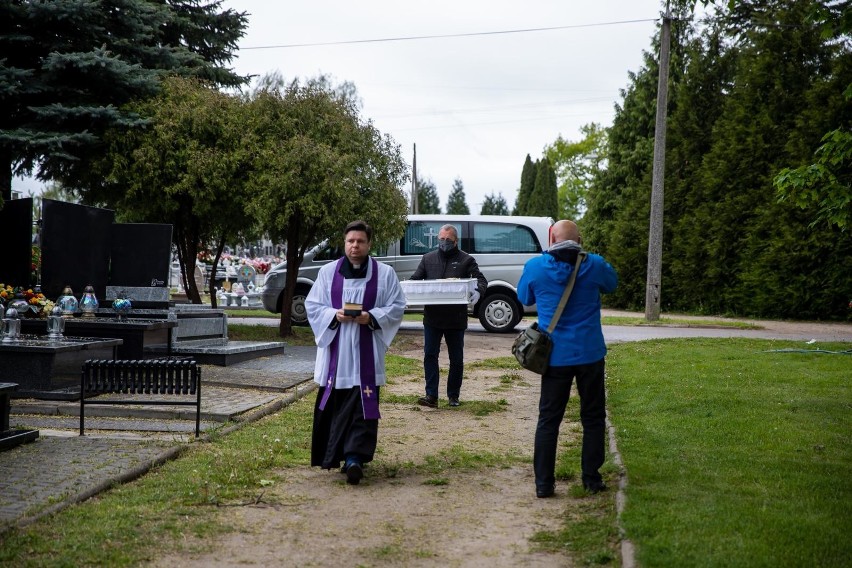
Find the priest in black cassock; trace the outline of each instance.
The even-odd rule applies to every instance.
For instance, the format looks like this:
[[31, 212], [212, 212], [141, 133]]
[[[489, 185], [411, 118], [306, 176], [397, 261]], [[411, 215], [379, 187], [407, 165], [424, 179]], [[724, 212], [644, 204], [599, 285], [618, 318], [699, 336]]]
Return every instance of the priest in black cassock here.
[[307, 316], [318, 346], [314, 377], [319, 386], [314, 413], [311, 465], [329, 469], [341, 467], [351, 485], [358, 484], [363, 476], [363, 465], [373, 460], [377, 442], [379, 411], [378, 407], [380, 387], [386, 384], [385, 354], [402, 321], [406, 300], [397, 276], [392, 268], [369, 257], [373, 229], [362, 221], [353, 221], [344, 230], [345, 257], [322, 267], [306, 299]]

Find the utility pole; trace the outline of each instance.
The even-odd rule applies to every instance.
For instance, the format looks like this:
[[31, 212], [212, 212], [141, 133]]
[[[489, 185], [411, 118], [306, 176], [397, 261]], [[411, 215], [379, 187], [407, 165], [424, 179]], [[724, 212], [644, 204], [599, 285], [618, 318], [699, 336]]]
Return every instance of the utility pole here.
[[418, 214], [419, 210], [418, 197], [417, 176], [416, 155], [416, 142], [413, 146], [413, 161], [412, 180], [411, 203], [411, 214]]
[[655, 130], [650, 220], [645, 310], [646, 321], [656, 321], [660, 319], [661, 296], [661, 278], [663, 235], [664, 189], [667, 99], [668, 74], [670, 54], [671, 15], [668, 1], [663, 19], [660, 40], [660, 53], [658, 75], [658, 87]]

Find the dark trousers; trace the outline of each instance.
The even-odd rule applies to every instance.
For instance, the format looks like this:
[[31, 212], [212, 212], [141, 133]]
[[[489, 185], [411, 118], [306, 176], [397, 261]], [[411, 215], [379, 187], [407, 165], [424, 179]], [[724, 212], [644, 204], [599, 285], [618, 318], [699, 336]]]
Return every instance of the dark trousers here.
[[426, 383], [425, 391], [427, 395], [437, 398], [439, 389], [439, 358], [441, 339], [445, 337], [450, 363], [447, 384], [447, 398], [459, 398], [463, 377], [464, 345], [464, 329], [442, 329], [431, 326], [424, 325], [424, 367]]
[[555, 479], [555, 468], [559, 430], [569, 398], [572, 381], [576, 377], [580, 403], [580, 415], [583, 431], [581, 466], [584, 485], [602, 480], [599, 469], [604, 464], [605, 448], [605, 392], [604, 383], [605, 369], [604, 358], [597, 362], [583, 365], [550, 367], [542, 377], [538, 422], [535, 436], [534, 457], [534, 467], [536, 487], [545, 490], [553, 486]]

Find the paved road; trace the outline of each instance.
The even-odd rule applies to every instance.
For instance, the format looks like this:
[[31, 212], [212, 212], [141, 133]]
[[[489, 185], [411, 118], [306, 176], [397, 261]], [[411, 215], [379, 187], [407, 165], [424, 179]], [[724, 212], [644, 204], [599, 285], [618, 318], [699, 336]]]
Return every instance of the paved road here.
[[[153, 410], [134, 408], [129, 416], [116, 418], [92, 416], [86, 420], [91, 431], [84, 437], [76, 436], [76, 405], [15, 401], [10, 425], [38, 429], [42, 435], [35, 442], [0, 452], [0, 533], [16, 524], [24, 525], [44, 514], [93, 495], [118, 481], [125, 481], [142, 474], [155, 464], [172, 457], [190, 440], [191, 427], [186, 420], [170, 420], [155, 416]], [[226, 367], [205, 366], [204, 377], [206, 388], [202, 404], [204, 429], [220, 427], [225, 420], [251, 420], [313, 390], [311, 379], [315, 350], [311, 347], [287, 347], [283, 355], [253, 360]], [[675, 337], [743, 337], [852, 342], [852, 325], [778, 322], [757, 322], [764, 328], [757, 330], [675, 327], [648, 327], [604, 326], [604, 334], [608, 343]], [[229, 318], [229, 322], [276, 326], [277, 320], [260, 318]], [[404, 322], [403, 329], [421, 330], [420, 322]], [[486, 334], [481, 325], [471, 322], [470, 333]], [[610, 312], [606, 315], [636, 315]]]
[[[692, 337], [736, 337], [797, 340], [827, 342], [852, 342], [852, 324], [801, 322], [775, 322], [751, 320], [737, 320], [758, 326], [762, 329], [738, 329], [730, 327], [701, 327], [667, 326], [656, 327], [646, 326], [602, 326], [606, 343], [613, 343], [654, 339]], [[238, 324], [277, 326], [279, 321], [269, 318], [229, 318], [229, 323]], [[487, 333], [481, 324], [472, 319], [469, 324], [469, 333]], [[421, 330], [423, 325], [419, 322], [405, 321], [400, 329], [409, 330]], [[640, 317], [643, 314], [605, 310], [604, 315]], [[516, 331], [523, 329], [530, 321], [524, 320], [517, 326]], [[718, 319], [714, 318], [693, 317], [696, 322]]]

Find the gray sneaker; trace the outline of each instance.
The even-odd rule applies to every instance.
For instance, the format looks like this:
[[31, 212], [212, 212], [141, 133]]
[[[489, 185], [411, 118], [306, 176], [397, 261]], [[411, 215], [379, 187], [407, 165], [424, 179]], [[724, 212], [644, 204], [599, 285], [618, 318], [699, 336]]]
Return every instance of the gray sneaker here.
[[460, 406], [460, 403], [458, 398], [449, 398], [449, 406], [452, 407], [456, 407]]
[[433, 408], [438, 408], [438, 402], [437, 398], [429, 395], [424, 396], [418, 399], [418, 404], [422, 406]]

